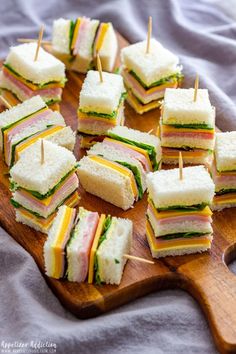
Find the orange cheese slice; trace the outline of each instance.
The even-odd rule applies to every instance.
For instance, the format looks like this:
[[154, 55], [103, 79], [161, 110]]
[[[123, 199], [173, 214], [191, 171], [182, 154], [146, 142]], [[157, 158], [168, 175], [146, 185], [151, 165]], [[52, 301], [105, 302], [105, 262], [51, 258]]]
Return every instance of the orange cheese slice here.
[[203, 236], [199, 238], [195, 237], [194, 239], [188, 238], [190, 239], [183, 239], [185, 238], [169, 240], [166, 242], [157, 238], [155, 238], [153, 230], [148, 220], [146, 220], [146, 235], [148, 239], [148, 242], [152, 251], [156, 252], [170, 249], [193, 248], [198, 246], [199, 247], [203, 246], [204, 247], [210, 247], [211, 245], [211, 241], [207, 236]]
[[77, 18], [76, 25], [74, 30], [73, 37], [71, 45], [71, 49], [74, 49], [75, 47], [76, 42], [79, 32], [79, 28], [82, 21], [82, 19], [81, 18]]
[[89, 115], [83, 112], [78, 111], [78, 119], [81, 120], [92, 119], [94, 121], [100, 122], [102, 121], [108, 123], [108, 122], [113, 125], [115, 126], [117, 125], [117, 121], [115, 117], [115, 119], [109, 119], [102, 117], [98, 117], [94, 115]]
[[148, 203], [149, 201], [149, 206], [151, 209], [157, 220], [174, 217], [180, 216], [191, 215], [201, 216], [205, 216], [207, 217], [212, 215], [212, 212], [208, 206], [206, 206], [203, 210], [195, 211], [181, 211], [175, 210], [159, 211], [155, 208], [151, 200], [149, 198]]
[[121, 142], [121, 141], [109, 138], [105, 138], [104, 141], [106, 141], [115, 142], [115, 143], [138, 152], [144, 156], [148, 163], [151, 172], [153, 170], [152, 167], [152, 165], [148, 154], [146, 150], [141, 148], [127, 143]]
[[39, 139], [42, 139], [54, 134], [55, 133], [59, 131], [64, 128], [61, 126], [54, 126], [50, 128], [49, 128], [41, 133], [31, 137], [26, 140], [20, 144], [16, 146], [15, 153], [15, 162], [18, 160], [21, 152], [34, 143]]
[[186, 132], [199, 133], [203, 133], [210, 134], [214, 135], [214, 128], [210, 129], [201, 129], [183, 128], [177, 128], [173, 126], [169, 125], [163, 125], [165, 124], [161, 125], [161, 129], [163, 133], [171, 133], [171, 132], [175, 133], [177, 132], [182, 133]]
[[138, 195], [138, 191], [135, 179], [133, 173], [129, 169], [122, 166], [117, 163], [109, 161], [98, 156], [89, 156], [89, 160], [90, 159], [98, 163], [99, 164], [116, 171], [124, 176], [129, 178], [130, 180], [131, 187], [133, 194], [135, 198], [136, 199]]
[[62, 270], [63, 264], [63, 257], [62, 253], [64, 248], [63, 245], [65, 238], [68, 234], [68, 225], [71, 225], [73, 221], [75, 213], [75, 210], [71, 208], [66, 206], [64, 213], [58, 226], [58, 228], [57, 235], [55, 239], [55, 244], [52, 245], [54, 264], [53, 278], [60, 278]]
[[28, 211], [22, 208], [19, 208], [18, 210], [20, 214], [22, 214], [24, 217], [33, 222], [37, 225], [47, 230], [50, 226], [51, 225], [56, 214], [57, 213], [54, 213], [47, 218], [46, 219], [42, 218], [40, 218], [34, 215]]
[[103, 213], [100, 217], [95, 235], [91, 249], [89, 263], [88, 282], [90, 285], [93, 281], [94, 275], [94, 270], [95, 256], [98, 245], [99, 240], [102, 234], [104, 225], [106, 219], [106, 215], [104, 214]]
[[130, 105], [134, 108], [137, 113], [142, 114], [149, 111], [150, 110], [154, 109], [160, 106], [160, 101], [156, 100], [157, 101], [152, 101], [149, 103], [142, 105], [134, 96], [129, 90], [128, 92], [127, 101], [128, 101]]
[[228, 193], [220, 195], [215, 195], [213, 200], [214, 204], [221, 204], [236, 203], [236, 193]]
[[38, 85], [28, 81], [22, 77], [20, 76], [19, 76], [11, 71], [6, 67], [3, 67], [3, 73], [5, 70], [5, 72], [14, 77], [19, 81], [21, 82], [32, 90], [34, 91], [43, 89], [58, 88], [62, 88], [64, 87], [64, 83], [57, 81], [59, 82], [45, 84], [44, 87], [40, 88]]
[[95, 54], [101, 49], [105, 36], [110, 25], [109, 23], [101, 23], [100, 25], [98, 38], [96, 40], [95, 50]]

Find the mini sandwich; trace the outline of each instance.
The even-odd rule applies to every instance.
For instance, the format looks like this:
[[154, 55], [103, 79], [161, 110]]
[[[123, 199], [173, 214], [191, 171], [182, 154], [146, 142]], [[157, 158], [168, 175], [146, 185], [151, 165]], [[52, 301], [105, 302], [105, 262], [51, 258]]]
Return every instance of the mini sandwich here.
[[215, 210], [221, 210], [225, 208], [234, 207], [236, 206], [236, 131], [231, 131], [233, 132], [216, 133], [215, 156], [214, 161], [211, 168], [211, 172], [213, 180], [215, 184], [215, 196], [213, 202], [212, 208]]
[[68, 150], [62, 147], [56, 145], [46, 140], [43, 140], [43, 149], [44, 159], [42, 162], [42, 140], [38, 140], [29, 147], [11, 169], [10, 174], [11, 189], [13, 193], [11, 201], [16, 210], [16, 220], [34, 228], [46, 234], [54, 218], [57, 210], [61, 205], [65, 204], [72, 207], [78, 204], [79, 198], [77, 190], [78, 188], [78, 178], [76, 174], [77, 164], [74, 155]]
[[207, 170], [202, 166], [196, 166], [194, 167], [187, 167], [183, 169], [183, 180], [179, 179], [179, 169], [163, 170], [148, 174], [147, 179], [148, 192], [149, 196], [148, 201], [148, 207], [146, 217], [146, 234], [151, 250], [152, 256], [156, 258], [168, 256], [174, 256], [206, 251], [211, 248], [212, 236], [211, 217], [212, 213], [209, 206], [212, 202], [214, 195], [214, 184]]
[[53, 224], [49, 231], [47, 240], [44, 245], [45, 271], [48, 276], [58, 279], [63, 277], [66, 270], [65, 251], [67, 243], [70, 238], [76, 212], [77, 210], [64, 205], [59, 208], [57, 215], [54, 220]]
[[90, 254], [93, 241], [97, 230], [99, 219], [99, 214], [96, 212], [92, 212], [80, 207], [79, 212], [77, 216], [78, 220], [71, 235], [71, 237], [67, 245], [66, 250], [66, 254], [68, 267], [67, 272], [67, 277], [69, 281], [82, 282], [86, 280], [88, 274], [89, 262]]
[[119, 285], [120, 284], [125, 264], [126, 264], [127, 259], [123, 256], [130, 253], [131, 248], [133, 228], [131, 220], [107, 216], [107, 217], [103, 214], [100, 218], [96, 234], [91, 249], [89, 265], [88, 282], [91, 283], [95, 281], [96, 285], [102, 283]]
[[98, 213], [88, 211], [81, 207], [76, 218], [75, 215], [75, 209], [68, 208], [67, 206], [60, 207], [48, 234], [48, 238], [44, 245], [44, 257], [46, 274], [51, 277], [58, 279], [63, 277], [67, 277], [69, 281], [79, 282], [83, 282], [87, 279], [89, 283], [103, 284], [102, 283], [119, 285], [121, 281], [122, 276], [127, 259], [125, 256], [130, 253], [131, 247], [133, 228], [131, 220], [107, 216], [103, 214], [99, 217]]
[[117, 125], [123, 125], [124, 121], [124, 104], [125, 90], [122, 77], [119, 75], [103, 72], [103, 82], [100, 81], [99, 71], [89, 71], [84, 81], [80, 95], [80, 101], [78, 111], [78, 130], [81, 135], [100, 136], [106, 135], [107, 131]]
[[0, 113], [0, 147], [3, 153], [4, 160], [8, 166], [12, 166], [22, 153], [32, 144], [36, 141], [41, 138], [48, 140], [70, 149], [73, 150], [75, 143], [75, 136], [70, 127], [65, 127], [65, 121], [59, 112], [54, 112], [50, 109], [47, 106], [40, 96], [36, 96], [10, 109]]
[[61, 100], [62, 90], [65, 84], [66, 79], [65, 74], [65, 67], [63, 63], [41, 48], [39, 50], [38, 59], [34, 61], [37, 45], [37, 43], [26, 43], [28, 44], [23, 44], [10, 48], [10, 51], [3, 66], [0, 76], [0, 88], [10, 91], [14, 95], [21, 101], [24, 101], [39, 94], [47, 104], [53, 104]]
[[79, 162], [78, 174], [82, 187], [88, 192], [116, 206], [126, 210], [132, 207], [135, 201], [137, 201], [139, 197], [139, 192], [133, 172], [127, 167], [113, 161], [108, 160], [103, 157], [95, 155], [84, 156]]
[[78, 17], [75, 22], [61, 18], [53, 22], [53, 31], [52, 46], [53, 54], [65, 63], [68, 69], [74, 70], [78, 72], [85, 73], [89, 70], [96, 67], [95, 62], [97, 52], [99, 52], [100, 57], [104, 71], [110, 72], [113, 70], [116, 58], [118, 47], [117, 37], [111, 23], [101, 23], [97, 20], [84, 17]]
[[176, 88], [182, 80], [181, 68], [179, 65], [179, 60], [177, 56], [173, 54], [154, 39], [151, 39], [149, 53], [146, 53], [147, 42], [145, 41], [134, 44], [124, 48], [121, 51], [122, 68], [121, 73], [124, 79], [125, 85], [128, 91], [127, 102], [134, 108], [137, 113], [142, 114], [150, 110], [160, 106], [160, 101], [164, 95], [165, 89], [169, 87]]
[[[105, 138], [102, 143], [97, 143], [87, 152], [89, 156], [91, 155], [103, 157], [104, 159], [115, 162], [121, 165], [126, 167], [133, 173], [136, 183], [138, 190], [139, 199], [142, 199], [144, 193], [146, 189], [146, 176], [145, 171], [141, 162], [129, 153], [132, 150], [127, 147], [126, 152], [124, 147], [123, 151], [119, 148], [119, 142], [117, 143], [114, 139]], [[136, 152], [134, 149], [134, 155]]]
[[179, 151], [182, 151], [182, 154], [184, 162], [190, 164], [202, 164], [209, 165], [212, 159], [215, 140], [215, 109], [211, 104], [209, 99], [208, 90], [204, 89], [198, 89], [197, 94], [197, 100], [194, 102], [194, 89], [166, 89], [162, 109], [162, 114], [160, 122], [160, 133], [163, 157], [163, 162], [170, 164], [177, 164], [178, 162]]
[[[122, 126], [118, 126], [108, 131], [107, 135], [113, 139], [118, 141], [129, 145], [131, 149], [135, 150], [145, 156], [146, 163], [143, 159], [143, 165], [146, 165], [146, 171], [148, 172], [158, 170], [160, 167], [162, 155], [160, 139], [157, 137], [148, 133], [137, 130], [132, 129], [125, 126], [121, 127]], [[120, 147], [125, 145], [120, 144]]]

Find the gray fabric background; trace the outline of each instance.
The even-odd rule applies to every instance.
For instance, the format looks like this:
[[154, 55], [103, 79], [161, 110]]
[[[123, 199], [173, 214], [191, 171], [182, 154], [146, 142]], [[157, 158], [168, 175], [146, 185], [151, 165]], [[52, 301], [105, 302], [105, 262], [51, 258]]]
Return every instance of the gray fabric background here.
[[[165, 291], [152, 294], [100, 317], [88, 320], [79, 320], [65, 310], [51, 292], [30, 255], [0, 228], [0, 353], [3, 352], [2, 341], [44, 342], [51, 341], [57, 344], [57, 353], [151, 353], [217, 353], [208, 326], [199, 307], [189, 295], [181, 291]], [[117, 29], [131, 42], [145, 38], [148, 15], [153, 15], [153, 32], [156, 37], [179, 56], [184, 67], [185, 81], [186, 86], [193, 84], [196, 71], [200, 76], [200, 86], [209, 88], [212, 102], [217, 108], [217, 125], [223, 130], [236, 129], [236, 113], [235, 106], [236, 92], [235, 79], [236, 45], [235, 0], [230, 0], [221, 7], [220, 1], [186, 0], [141, 0], [86, 1], [30, 0], [9, 0], [0, 2], [0, 57], [7, 55], [9, 45], [14, 45], [17, 37], [35, 37], [39, 27], [43, 22], [46, 26], [45, 38], [50, 38], [52, 19], [64, 16], [74, 18], [79, 15], [86, 15], [104, 20], [112, 21]], [[231, 267], [236, 272], [236, 264]]]

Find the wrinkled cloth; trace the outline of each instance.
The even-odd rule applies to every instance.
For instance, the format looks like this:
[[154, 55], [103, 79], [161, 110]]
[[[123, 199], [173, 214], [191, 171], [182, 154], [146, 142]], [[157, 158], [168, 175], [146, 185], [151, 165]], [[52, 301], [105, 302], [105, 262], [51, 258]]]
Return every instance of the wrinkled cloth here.
[[[2, 353], [4, 343], [19, 342], [38, 345], [56, 345], [56, 353], [107, 353], [111, 354], [126, 353], [146, 354], [173, 353], [217, 353], [205, 318], [197, 303], [185, 292], [178, 290], [161, 291], [151, 294], [94, 319], [79, 320], [63, 308], [46, 283], [31, 256], [0, 228], [0, 353]], [[0, 28], [0, 56], [4, 58], [10, 46], [15, 44], [18, 37], [36, 37], [41, 23], [45, 24], [45, 39], [51, 39], [52, 19], [62, 17], [75, 18], [79, 15], [85, 15], [105, 21], [112, 21], [116, 29], [131, 42], [145, 39], [148, 16], [153, 15], [153, 35], [168, 48], [178, 55], [184, 68], [185, 79], [184, 87], [192, 86], [197, 72], [200, 77], [200, 87], [209, 89], [212, 104], [216, 107], [218, 127], [224, 131], [236, 129], [236, 112], [235, 108], [236, 90], [234, 74], [236, 58], [236, 13], [231, 0], [221, 8], [220, 1], [186, 0], [139, 0], [87, 1], [50, 0], [46, 1], [32, 0], [9, 0], [0, 2], [1, 17]], [[230, 268], [236, 273], [236, 266], [234, 262]]]

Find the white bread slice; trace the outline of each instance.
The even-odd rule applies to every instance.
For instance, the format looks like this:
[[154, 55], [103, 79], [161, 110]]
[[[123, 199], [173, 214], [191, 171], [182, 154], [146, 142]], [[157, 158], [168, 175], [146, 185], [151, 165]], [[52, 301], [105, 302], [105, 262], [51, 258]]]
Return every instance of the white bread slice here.
[[127, 260], [124, 256], [124, 254], [130, 254], [131, 249], [133, 226], [131, 220], [113, 217], [112, 216], [112, 221], [109, 229], [106, 235], [106, 239], [101, 243], [97, 250], [98, 270], [101, 281], [107, 284], [114, 284], [119, 285], [121, 281], [122, 276], [125, 264], [126, 264]]
[[87, 151], [88, 156], [89, 155], [101, 155], [105, 158], [112, 161], [119, 162], [125, 162], [131, 165], [131, 166], [135, 166], [139, 171], [141, 179], [141, 183], [143, 192], [145, 192], [146, 188], [146, 177], [145, 172], [141, 163], [135, 159], [131, 157], [125, 153], [118, 150], [113, 147], [106, 145], [102, 143], [96, 143], [95, 145], [91, 147], [91, 149]]
[[123, 80], [122, 76], [115, 74], [103, 72], [103, 82], [100, 82], [99, 72], [90, 70], [87, 74], [80, 93], [80, 103], [79, 108], [86, 112], [97, 112], [101, 113], [110, 114], [117, 109], [121, 96], [125, 91]]
[[52, 50], [59, 53], [64, 54], [70, 54], [70, 36], [71, 20], [60, 18], [58, 19], [53, 21], [52, 42]]
[[[201, 253], [209, 250], [210, 248], [210, 246], [202, 245], [203, 246], [195, 245], [190, 245], [187, 247], [183, 246], [178, 248], [177, 247], [172, 249], [154, 250], [150, 247], [150, 248], [152, 255], [153, 258], [160, 258], [170, 256], [178, 256], [196, 253]], [[213, 238], [213, 237], [209, 235], [207, 238], [208, 238], [211, 243]]]
[[223, 209], [230, 208], [234, 208], [236, 207], [236, 203], [232, 203], [218, 204], [214, 203], [214, 200], [211, 206], [211, 209], [214, 211], [222, 211]]
[[[183, 162], [184, 164], [193, 165], [204, 165], [208, 168], [210, 167], [213, 159], [213, 153], [208, 155], [206, 150], [206, 155], [204, 155], [200, 157], [193, 157], [195, 158], [188, 157], [183, 157]], [[162, 160], [163, 164], [172, 165], [178, 165], [179, 163], [179, 159], [178, 157], [174, 158], [169, 158], [168, 156], [162, 155]]]
[[64, 148], [45, 140], [44, 141], [44, 163], [41, 165], [41, 141], [38, 141], [30, 147], [27, 150], [11, 169], [10, 174], [14, 182], [15, 182], [24, 189], [36, 191], [44, 195], [52, 188], [71, 170], [75, 167], [76, 160], [72, 152]]
[[214, 128], [215, 124], [215, 108], [211, 105], [207, 89], [198, 89], [197, 99], [194, 103], [194, 89], [184, 89], [180, 88], [176, 89], [171, 88], [167, 88], [165, 91], [163, 106], [162, 119], [164, 124], [206, 124], [213, 128]]
[[210, 175], [204, 167], [204, 166], [183, 167], [183, 179], [179, 180], [179, 169], [177, 168], [169, 170], [163, 170], [152, 173], [148, 173], [147, 178], [147, 183], [149, 195], [153, 202], [156, 208], [167, 208], [173, 206], [180, 206], [178, 205], [190, 206], [205, 203], [210, 204], [213, 199], [215, 187]]
[[130, 179], [121, 174], [117, 171], [106, 167], [99, 164], [92, 160], [88, 156], [84, 156], [79, 162], [78, 172], [79, 178], [83, 188], [88, 192], [101, 198], [108, 202], [117, 206], [125, 210], [130, 209], [135, 201], [130, 182]]
[[139, 42], [126, 47], [121, 50], [121, 58], [122, 64], [130, 70], [133, 70], [140, 79], [148, 86], [158, 81], [163, 78], [171, 75], [181, 70], [178, 66], [179, 61], [178, 57], [165, 48], [158, 42], [153, 38], [152, 38], [150, 42], [150, 50], [148, 54], [146, 52], [146, 41]]
[[158, 163], [160, 161], [162, 156], [161, 143], [160, 139], [156, 136], [148, 133], [146, 132], [142, 132], [138, 130], [132, 129], [125, 126], [117, 126], [112, 129], [108, 131], [108, 136], [110, 136], [116, 140], [116, 136], [122, 137], [128, 140], [133, 141], [137, 143], [142, 143], [154, 147], [156, 152], [156, 159]]
[[219, 171], [229, 171], [236, 170], [236, 131], [230, 131], [232, 132], [216, 133], [215, 154], [216, 164], [218, 172]]
[[117, 54], [118, 50], [118, 44], [117, 37], [114, 30], [112, 23], [109, 23], [109, 27], [106, 33], [101, 47], [99, 51], [102, 67], [104, 71], [112, 72], [114, 67]]
[[76, 140], [76, 133], [71, 129], [72, 128], [68, 126], [66, 127], [65, 127], [61, 130], [47, 137], [46, 136], [46, 140], [50, 141], [71, 151], [75, 150], [74, 149], [75, 144]]
[[7, 57], [5, 62], [9, 65], [19, 74], [23, 77], [35, 83], [41, 84], [46, 83], [52, 81], [62, 81], [65, 77], [65, 67], [63, 63], [40, 47], [37, 61], [34, 61], [35, 54], [37, 46], [37, 43], [26, 43], [14, 47], [10, 47], [10, 51]]
[[79, 49], [77, 54], [75, 58], [71, 63], [71, 69], [82, 73], [86, 73], [90, 68], [93, 58], [93, 53], [92, 49], [95, 36], [97, 28], [99, 24], [99, 20], [91, 19], [86, 25], [86, 30], [84, 31], [82, 36], [81, 37], [79, 32], [80, 39], [79, 48]]
[[[35, 96], [22, 103], [20, 103], [17, 105], [0, 113], [0, 130], [4, 127], [6, 127], [31, 114], [47, 106], [40, 96]], [[0, 134], [0, 148], [2, 151], [2, 134]]]

